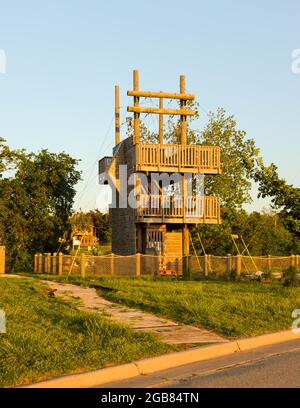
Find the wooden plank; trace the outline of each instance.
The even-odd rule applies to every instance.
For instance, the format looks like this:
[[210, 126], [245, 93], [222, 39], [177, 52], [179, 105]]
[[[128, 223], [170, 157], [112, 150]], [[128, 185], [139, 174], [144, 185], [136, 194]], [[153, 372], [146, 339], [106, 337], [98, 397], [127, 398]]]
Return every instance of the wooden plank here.
[[161, 92], [142, 91], [130, 90], [126, 92], [128, 96], [138, 97], [153, 98], [163, 98], [170, 99], [189, 100], [193, 100], [195, 99], [195, 95], [191, 94], [181, 93], [172, 93], [164, 92], [160, 91]]
[[132, 112], [137, 114], [140, 113], [146, 113], [159, 114], [173, 115], [194, 116], [195, 114], [196, 113], [192, 110], [188, 109], [165, 109], [155, 108], [136, 106], [128, 106], [127, 109], [128, 112]]

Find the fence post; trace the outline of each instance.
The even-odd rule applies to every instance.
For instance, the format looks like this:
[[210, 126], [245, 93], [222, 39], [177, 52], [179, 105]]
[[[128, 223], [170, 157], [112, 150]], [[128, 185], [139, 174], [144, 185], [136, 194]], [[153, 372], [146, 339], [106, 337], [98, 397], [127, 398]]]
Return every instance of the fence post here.
[[110, 262], [110, 267], [111, 275], [114, 275], [115, 273], [115, 264], [114, 253], [111, 253]]
[[38, 273], [38, 259], [39, 255], [38, 254], [34, 254], [34, 273]]
[[47, 253], [43, 253], [43, 271], [46, 275], [48, 272], [48, 268], [47, 257]]
[[141, 272], [140, 266], [141, 256], [140, 258], [140, 253], [136, 253], [136, 271], [135, 275], [138, 276], [140, 276]]
[[299, 268], [299, 255], [296, 255], [295, 257], [295, 261], [296, 265], [295, 265], [298, 272]]
[[46, 255], [47, 269], [48, 272], [46, 273], [51, 274], [51, 253], [47, 253]]
[[205, 254], [204, 257], [204, 273], [205, 277], [207, 277], [209, 273], [209, 255]]
[[80, 274], [82, 278], [85, 278], [85, 254], [83, 253], [81, 253], [80, 266]]
[[291, 267], [295, 267], [295, 255], [291, 255], [290, 259], [290, 263]]
[[58, 275], [62, 275], [63, 273], [63, 254], [61, 251], [58, 255]]
[[270, 273], [272, 269], [272, 264], [271, 255], [268, 255], [267, 262], [267, 268]]
[[5, 246], [0, 246], [0, 274], [5, 274]]
[[42, 275], [43, 271], [43, 256], [40, 252], [38, 255], [38, 273], [41, 273]]
[[230, 275], [232, 270], [232, 258], [231, 254], [227, 254], [227, 275]]
[[52, 258], [52, 274], [55, 275], [57, 274], [57, 254], [55, 253], [53, 253]]
[[240, 254], [236, 255], [236, 263], [235, 267], [236, 265], [235, 270], [236, 276], [240, 276], [241, 270], [241, 264], [242, 258]]

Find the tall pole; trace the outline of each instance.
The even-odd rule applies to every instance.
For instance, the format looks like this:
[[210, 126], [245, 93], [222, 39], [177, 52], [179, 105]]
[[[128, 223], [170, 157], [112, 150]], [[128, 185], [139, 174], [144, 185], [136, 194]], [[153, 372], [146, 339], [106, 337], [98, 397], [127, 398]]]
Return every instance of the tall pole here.
[[[183, 145], [187, 143], [187, 132], [186, 115], [181, 115], [181, 120], [180, 118], [181, 124], [181, 144]], [[182, 75], [180, 77], [180, 93], [182, 93], [184, 94], [186, 90], [185, 83], [185, 77], [186, 76]], [[186, 107], [186, 100], [180, 100], [180, 107], [181, 109], [185, 109]]]
[[[140, 114], [138, 113], [134, 113], [134, 144], [139, 143], [140, 139]], [[139, 89], [139, 75], [138, 70], [134, 70], [133, 73], [133, 89], [134, 91], [138, 91]], [[134, 99], [134, 106], [137, 107], [139, 106], [139, 97], [135, 96]]]
[[118, 145], [120, 142], [120, 94], [119, 87], [117, 84], [115, 87], [115, 145]]
[[[189, 233], [187, 224], [183, 222], [182, 231], [182, 240], [183, 270], [183, 274], [187, 279], [189, 272], [188, 266], [189, 244]], [[187, 141], [187, 132], [186, 115], [181, 115], [180, 120], [181, 145], [186, 145]], [[186, 190], [185, 181], [185, 177], [183, 173], [182, 178], [182, 198], [183, 214], [183, 218], [185, 218]], [[185, 83], [185, 76], [181, 74], [180, 79], [180, 93], [184, 94], [186, 90]], [[180, 108], [185, 110], [186, 106], [186, 100], [180, 100]], [[181, 149], [183, 155], [184, 149]]]
[[[163, 114], [160, 114], [159, 117], [159, 143], [162, 144], [163, 144]], [[163, 98], [160, 98], [159, 101], [159, 108], [162, 109], [163, 109]]]

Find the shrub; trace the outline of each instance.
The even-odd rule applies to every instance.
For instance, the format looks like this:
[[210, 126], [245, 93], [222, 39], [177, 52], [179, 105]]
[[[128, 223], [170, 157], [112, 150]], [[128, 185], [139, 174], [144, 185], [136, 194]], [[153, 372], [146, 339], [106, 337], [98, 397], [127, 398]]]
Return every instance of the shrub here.
[[297, 271], [295, 267], [290, 267], [284, 271], [283, 274], [283, 285], [289, 287], [296, 287], [300, 286], [300, 279], [298, 275]]

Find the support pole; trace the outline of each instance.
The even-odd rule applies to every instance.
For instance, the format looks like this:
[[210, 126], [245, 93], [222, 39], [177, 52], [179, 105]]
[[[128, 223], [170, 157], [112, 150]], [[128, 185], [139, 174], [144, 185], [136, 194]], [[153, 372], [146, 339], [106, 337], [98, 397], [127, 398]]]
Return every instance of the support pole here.
[[[139, 143], [140, 139], [140, 114], [138, 113], [134, 113], [134, 142], [135, 144]], [[139, 75], [138, 70], [134, 70], [133, 73], [133, 87], [134, 91], [138, 91], [139, 89]], [[135, 96], [134, 99], [134, 106], [137, 107], [139, 106], [139, 97]]]
[[[162, 144], [163, 144], [163, 114], [160, 114], [159, 117], [159, 143]], [[159, 108], [162, 109], [163, 109], [163, 98], [160, 98], [159, 103]]]
[[[187, 130], [186, 115], [181, 115], [181, 144], [184, 145], [187, 143]], [[185, 93], [185, 77], [186, 76], [182, 75], [180, 77], [180, 93]], [[185, 109], [186, 107], [186, 100], [180, 100], [180, 107], [181, 109]]]
[[118, 145], [120, 142], [120, 100], [119, 87], [117, 84], [115, 87], [115, 145]]

